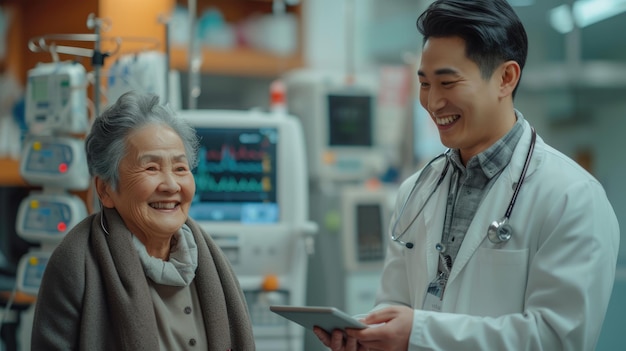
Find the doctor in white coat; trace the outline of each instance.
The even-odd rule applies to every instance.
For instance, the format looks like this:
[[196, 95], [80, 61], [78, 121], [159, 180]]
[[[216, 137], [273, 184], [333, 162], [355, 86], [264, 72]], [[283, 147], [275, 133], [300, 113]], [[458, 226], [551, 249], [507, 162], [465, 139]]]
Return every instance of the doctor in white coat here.
[[615, 274], [620, 234], [616, 216], [600, 183], [576, 163], [544, 142], [512, 104], [527, 54], [526, 33], [517, 16], [505, 0], [437, 0], [418, 18], [418, 28], [425, 38], [419, 71], [421, 103], [429, 112], [449, 153], [433, 161], [402, 184], [389, 230], [391, 236], [376, 306], [363, 322], [378, 326], [361, 330], [335, 331], [330, 335], [318, 328], [314, 330], [319, 339], [334, 350], [594, 350], [610, 298]]

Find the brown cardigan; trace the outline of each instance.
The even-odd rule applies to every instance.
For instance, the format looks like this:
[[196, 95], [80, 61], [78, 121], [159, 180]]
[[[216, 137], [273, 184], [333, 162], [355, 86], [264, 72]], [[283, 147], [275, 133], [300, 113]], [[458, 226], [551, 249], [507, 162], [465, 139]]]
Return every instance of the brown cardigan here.
[[[151, 350], [159, 350], [156, 320], [146, 278], [130, 233], [115, 210], [104, 209], [104, 225], [110, 234], [105, 233], [101, 225], [101, 212], [88, 217], [71, 230], [55, 250], [46, 267], [37, 301], [31, 341], [32, 350]], [[190, 218], [186, 223], [191, 230], [198, 245], [198, 266], [194, 280], [197, 288], [210, 350], [233, 350], [242, 351], [255, 350], [252, 327], [243, 293], [229, 263], [213, 240]]]

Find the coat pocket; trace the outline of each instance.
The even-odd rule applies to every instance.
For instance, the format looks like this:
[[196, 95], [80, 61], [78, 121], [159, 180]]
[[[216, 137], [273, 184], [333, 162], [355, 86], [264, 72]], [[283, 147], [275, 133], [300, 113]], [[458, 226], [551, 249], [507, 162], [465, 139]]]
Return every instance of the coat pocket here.
[[476, 253], [477, 265], [472, 273], [473, 277], [471, 280], [474, 286], [470, 288], [472, 309], [484, 316], [497, 316], [509, 313], [522, 312], [524, 305], [524, 299], [527, 281], [529, 249], [519, 250], [511, 250], [480, 248]]

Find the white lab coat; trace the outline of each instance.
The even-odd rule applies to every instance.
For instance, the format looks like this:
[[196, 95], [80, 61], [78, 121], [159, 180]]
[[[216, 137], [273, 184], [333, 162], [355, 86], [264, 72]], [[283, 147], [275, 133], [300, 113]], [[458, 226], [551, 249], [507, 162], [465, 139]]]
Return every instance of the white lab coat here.
[[[487, 237], [487, 229], [491, 222], [503, 217], [513, 194], [514, 185], [518, 180], [529, 148], [531, 136], [530, 126], [524, 120], [524, 132], [511, 160], [482, 202], [468, 230], [452, 269], [442, 303], [442, 313], [421, 310], [427, 288], [437, 273], [438, 256], [435, 246], [441, 239], [451, 171], [401, 240], [414, 243], [412, 250], [396, 242], [390, 241], [377, 299], [377, 309], [390, 304], [406, 305], [415, 308], [409, 350], [593, 350], [598, 338], [613, 286], [619, 245], [619, 226], [614, 212], [600, 183], [572, 160], [547, 145], [538, 137], [529, 167], [510, 219], [514, 231], [511, 240], [504, 244], [493, 244]], [[418, 186], [413, 202], [408, 204], [397, 229], [404, 229], [424, 202], [440, 175], [445, 162], [444, 158], [435, 162]], [[419, 174], [414, 174], [402, 184], [389, 231]]]

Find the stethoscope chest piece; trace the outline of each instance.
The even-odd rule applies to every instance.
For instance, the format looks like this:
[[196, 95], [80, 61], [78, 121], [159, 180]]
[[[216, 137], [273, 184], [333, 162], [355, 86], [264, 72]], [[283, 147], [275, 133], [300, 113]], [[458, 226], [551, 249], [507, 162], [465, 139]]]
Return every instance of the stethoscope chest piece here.
[[494, 221], [491, 223], [487, 231], [489, 240], [494, 244], [498, 244], [506, 242], [512, 237], [512, 233], [513, 229], [508, 223], [508, 217], [503, 217], [502, 219]]
[[488, 228], [488, 238], [492, 243], [497, 244], [505, 243], [511, 239], [513, 231], [512, 227], [508, 223], [515, 203], [526, 175], [534, 149], [536, 140], [536, 131], [531, 126], [531, 141], [521, 173], [508, 207], [504, 216], [499, 220], [493, 221]]

